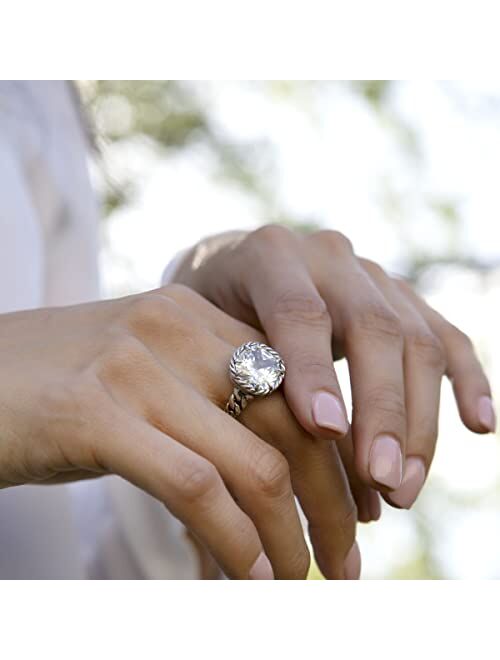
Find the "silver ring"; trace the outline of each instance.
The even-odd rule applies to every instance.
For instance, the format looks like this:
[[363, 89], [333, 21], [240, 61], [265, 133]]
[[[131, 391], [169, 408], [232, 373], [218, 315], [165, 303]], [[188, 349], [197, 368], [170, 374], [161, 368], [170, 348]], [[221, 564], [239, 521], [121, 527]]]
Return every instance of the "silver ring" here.
[[246, 407], [249, 401], [256, 397], [264, 397], [275, 391], [281, 384], [285, 375], [285, 365], [279, 353], [265, 344], [252, 341], [242, 345], [235, 350], [229, 363], [229, 374], [234, 387], [233, 391], [225, 407], [225, 411], [233, 417], [238, 417]]

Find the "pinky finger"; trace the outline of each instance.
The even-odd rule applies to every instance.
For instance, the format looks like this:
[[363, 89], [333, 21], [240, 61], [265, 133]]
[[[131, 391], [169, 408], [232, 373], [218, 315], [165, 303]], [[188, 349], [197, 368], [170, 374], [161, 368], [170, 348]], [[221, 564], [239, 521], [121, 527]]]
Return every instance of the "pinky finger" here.
[[461, 419], [466, 427], [477, 433], [495, 432], [496, 426], [496, 417], [492, 400], [489, 382], [479, 361], [469, 338], [451, 324], [444, 322], [446, 326], [441, 335], [445, 349], [447, 364], [447, 374], [452, 384]]
[[404, 282], [398, 282], [403, 292], [411, 298], [413, 304], [418, 308], [433, 331], [441, 341], [444, 349], [447, 367], [445, 372], [452, 384], [461, 420], [467, 428], [476, 433], [487, 433], [496, 431], [496, 418], [489, 381], [477, 357], [472, 343], [469, 337], [430, 307]]

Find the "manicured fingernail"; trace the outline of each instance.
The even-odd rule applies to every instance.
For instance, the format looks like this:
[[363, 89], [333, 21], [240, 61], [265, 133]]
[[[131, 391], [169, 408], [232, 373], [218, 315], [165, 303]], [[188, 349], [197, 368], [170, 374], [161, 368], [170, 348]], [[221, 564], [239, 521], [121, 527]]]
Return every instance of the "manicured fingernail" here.
[[356, 541], [345, 558], [344, 567], [344, 576], [346, 580], [358, 580], [360, 576], [361, 568], [361, 557], [359, 547]]
[[426, 476], [426, 472], [425, 465], [422, 459], [418, 457], [407, 457], [405, 464], [405, 472], [400, 487], [390, 493], [390, 500], [398, 506], [402, 508], [408, 509], [412, 506], [420, 492], [424, 483]]
[[396, 439], [389, 435], [379, 435], [374, 441], [370, 452], [369, 467], [372, 478], [377, 482], [391, 489], [396, 489], [401, 485], [402, 477], [402, 456], [400, 446]]
[[274, 580], [274, 575], [273, 570], [270, 562], [266, 555], [262, 551], [252, 567], [249, 573], [249, 579], [254, 580]]
[[483, 396], [479, 399], [478, 406], [478, 417], [481, 424], [487, 429], [491, 432], [494, 432], [496, 428], [496, 416], [491, 398], [487, 396]]
[[315, 393], [313, 397], [312, 406], [313, 417], [316, 424], [321, 427], [333, 430], [344, 435], [348, 432], [348, 424], [342, 404], [336, 396], [324, 391], [320, 391]]

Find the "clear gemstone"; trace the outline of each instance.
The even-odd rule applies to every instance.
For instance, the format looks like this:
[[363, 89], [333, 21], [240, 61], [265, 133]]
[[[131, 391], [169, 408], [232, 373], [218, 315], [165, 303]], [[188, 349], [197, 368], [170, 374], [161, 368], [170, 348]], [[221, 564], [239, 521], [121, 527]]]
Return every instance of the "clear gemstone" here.
[[263, 386], [268, 386], [273, 390], [279, 386], [283, 377], [283, 371], [282, 364], [279, 358], [264, 345], [258, 345], [256, 346], [250, 346], [244, 349], [236, 362], [238, 374], [244, 378], [251, 386], [259, 388]]

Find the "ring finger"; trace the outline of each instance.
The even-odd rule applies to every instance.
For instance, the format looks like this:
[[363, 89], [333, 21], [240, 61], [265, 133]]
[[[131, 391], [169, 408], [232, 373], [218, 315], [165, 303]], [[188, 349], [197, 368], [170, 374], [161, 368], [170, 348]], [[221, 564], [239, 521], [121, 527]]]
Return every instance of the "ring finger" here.
[[405, 462], [405, 469], [401, 486], [387, 495], [387, 500], [398, 507], [410, 508], [420, 492], [429, 470], [433, 457], [437, 440], [440, 395], [441, 383], [445, 368], [444, 354], [439, 339], [435, 336], [422, 316], [396, 284], [378, 265], [366, 260], [361, 260], [362, 264], [398, 314], [401, 321], [404, 338], [405, 397], [407, 414], [407, 438]]

